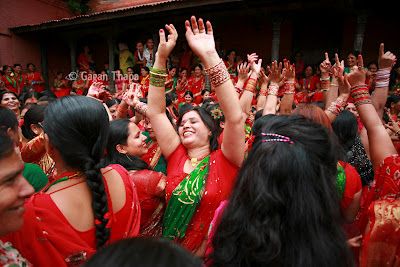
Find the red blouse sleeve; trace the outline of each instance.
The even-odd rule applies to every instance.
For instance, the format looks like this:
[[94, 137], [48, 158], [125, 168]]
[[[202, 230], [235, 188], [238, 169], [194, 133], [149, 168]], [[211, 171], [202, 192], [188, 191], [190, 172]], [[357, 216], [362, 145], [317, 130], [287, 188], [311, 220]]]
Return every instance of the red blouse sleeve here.
[[351, 165], [347, 163], [345, 163], [344, 170], [345, 170], [346, 180], [345, 188], [343, 196], [341, 203], [342, 208], [345, 209], [350, 205], [354, 198], [355, 194], [362, 190], [362, 185], [360, 176], [355, 168]]

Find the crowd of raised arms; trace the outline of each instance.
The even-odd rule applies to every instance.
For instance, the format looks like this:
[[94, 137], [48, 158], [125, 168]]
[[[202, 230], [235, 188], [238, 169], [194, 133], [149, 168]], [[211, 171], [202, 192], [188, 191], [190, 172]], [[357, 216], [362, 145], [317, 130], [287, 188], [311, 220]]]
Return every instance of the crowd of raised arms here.
[[0, 93], [0, 266], [320, 266], [400, 266], [400, 122], [398, 117], [400, 107], [400, 68], [396, 67], [396, 57], [381, 44], [376, 51], [377, 61], [366, 66], [360, 53], [348, 53], [346, 66], [338, 55], [321, 55], [321, 63], [317, 69], [305, 64], [299, 53], [294, 61], [266, 63], [251, 50], [243, 62], [233, 50], [222, 57], [216, 47], [211, 23], [192, 17], [185, 22], [187, 48], [178, 63], [171, 56], [178, 38], [175, 26], [170, 24], [159, 30], [159, 42], [157, 50], [150, 38], [144, 47], [139, 41], [135, 54], [120, 44], [120, 68], [114, 81], [116, 90], [109, 90], [108, 78], [85, 79], [83, 74], [93, 74], [94, 62], [87, 46], [78, 58], [79, 72], [72, 81], [58, 73], [51, 90], [44, 90], [44, 80], [32, 63], [25, 74], [20, 64], [2, 67]]

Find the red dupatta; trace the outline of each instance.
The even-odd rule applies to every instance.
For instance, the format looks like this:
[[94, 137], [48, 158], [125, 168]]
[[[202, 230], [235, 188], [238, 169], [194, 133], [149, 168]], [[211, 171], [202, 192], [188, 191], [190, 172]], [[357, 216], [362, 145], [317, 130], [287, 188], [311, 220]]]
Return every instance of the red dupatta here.
[[362, 215], [361, 226], [365, 225], [366, 221], [368, 223], [363, 240], [360, 257], [360, 266], [400, 266], [400, 159], [399, 155], [395, 155], [386, 158], [381, 166], [376, 170], [374, 183], [370, 189], [363, 194], [363, 211]]

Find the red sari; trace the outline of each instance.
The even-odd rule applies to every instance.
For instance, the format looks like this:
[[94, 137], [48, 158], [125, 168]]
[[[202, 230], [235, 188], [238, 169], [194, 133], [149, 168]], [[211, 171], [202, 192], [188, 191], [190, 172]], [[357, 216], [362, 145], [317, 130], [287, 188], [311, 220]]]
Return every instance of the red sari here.
[[360, 256], [360, 266], [400, 266], [400, 159], [399, 155], [396, 155], [387, 157], [375, 172], [375, 180], [370, 190], [363, 192], [364, 203], [366, 219], [368, 223], [363, 239]]
[[130, 177], [136, 185], [139, 200], [141, 209], [140, 232], [140, 236], [157, 237], [162, 236], [162, 219], [165, 208], [164, 189], [165, 191], [166, 176], [162, 173], [149, 170], [141, 170], [139, 171], [130, 171]]
[[40, 73], [41, 72], [36, 71], [34, 72], [26, 73], [25, 77], [27, 85], [32, 86], [32, 87], [34, 90], [34, 91], [39, 93], [43, 92], [45, 88], [43, 83], [43, 79]]
[[68, 81], [64, 79], [58, 80], [59, 79], [55, 79], [54, 82], [53, 93], [59, 98], [69, 95], [71, 90], [69, 86], [68, 85]]
[[[234, 185], [238, 167], [228, 161], [220, 149], [219, 150], [213, 151], [210, 156], [210, 165], [208, 177], [205, 186], [205, 191], [196, 212], [191, 221], [187, 229], [185, 237], [176, 241], [179, 243], [190, 251], [196, 251], [200, 246], [206, 237], [208, 232], [209, 227], [214, 215], [215, 210], [219, 207], [221, 201], [228, 199], [230, 195]], [[175, 151], [171, 154], [167, 160], [168, 162], [167, 172], [166, 199], [168, 203], [173, 191], [186, 176], [187, 175], [184, 171], [184, 164], [189, 159], [187, 151], [183, 145], [179, 145]]]
[[147, 77], [143, 77], [140, 84], [141, 84], [141, 88], [143, 96], [143, 97], [147, 97], [147, 96], [149, 89], [150, 75], [145, 76]]
[[[12, 242], [13, 246], [28, 260], [35, 266], [47, 267], [48, 266], [74, 266], [81, 265], [91, 257], [96, 251], [95, 229], [93, 228], [85, 232], [78, 231], [70, 224], [51, 198], [50, 194], [39, 192], [31, 197], [25, 204], [24, 225], [20, 230], [1, 239]], [[110, 236], [109, 243], [117, 241], [121, 239], [137, 236], [139, 232], [140, 218], [140, 208], [135, 186], [131, 180], [127, 171], [121, 165], [109, 165], [113, 170], [117, 171], [122, 178], [125, 186], [126, 194], [126, 202], [123, 208], [119, 211], [115, 213], [111, 212], [109, 220]], [[105, 185], [105, 189], [107, 196], [110, 211], [112, 211], [112, 204], [107, 184], [104, 179]]]
[[5, 89], [18, 95], [20, 94], [20, 92], [17, 81], [15, 78], [10, 76], [5, 75], [1, 77], [3, 82], [4, 82]]
[[188, 83], [188, 90], [189, 90], [194, 94], [192, 95], [200, 94], [196, 96], [194, 96], [193, 104], [194, 103], [197, 105], [199, 105], [202, 101], [201, 91], [204, 89], [205, 85], [205, 79], [203, 75], [202, 74], [201, 78], [197, 79], [194, 77], [189, 78]]

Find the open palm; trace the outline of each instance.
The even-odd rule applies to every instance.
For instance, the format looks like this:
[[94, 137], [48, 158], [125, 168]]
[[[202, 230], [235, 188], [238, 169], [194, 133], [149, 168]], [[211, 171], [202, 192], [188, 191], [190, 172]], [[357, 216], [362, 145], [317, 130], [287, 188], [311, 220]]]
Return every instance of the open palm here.
[[205, 25], [201, 17], [197, 22], [195, 17], [193, 15], [190, 22], [188, 21], [185, 22], [186, 32], [186, 38], [190, 47], [195, 54], [201, 59], [205, 58], [210, 54], [216, 53], [213, 32], [211, 23], [207, 21], [206, 25], [207, 27], [207, 33], [206, 30]]

